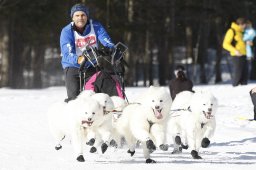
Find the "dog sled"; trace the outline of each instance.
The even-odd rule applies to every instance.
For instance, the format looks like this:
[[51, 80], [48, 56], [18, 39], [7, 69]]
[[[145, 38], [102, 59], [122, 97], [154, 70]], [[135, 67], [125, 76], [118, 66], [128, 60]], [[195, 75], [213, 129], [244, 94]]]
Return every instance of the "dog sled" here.
[[[118, 96], [124, 99], [126, 98], [125, 91], [124, 79], [125, 65], [128, 66], [124, 59], [124, 55], [128, 48], [123, 43], [119, 42], [114, 47], [114, 51], [110, 51], [109, 49], [105, 49], [99, 50], [89, 46], [86, 47], [83, 53], [85, 60], [81, 65], [79, 70], [80, 82], [80, 92], [84, 90], [92, 90], [97, 93], [105, 93], [111, 96]], [[88, 76], [87, 74], [89, 66], [97, 70], [93, 75]]]

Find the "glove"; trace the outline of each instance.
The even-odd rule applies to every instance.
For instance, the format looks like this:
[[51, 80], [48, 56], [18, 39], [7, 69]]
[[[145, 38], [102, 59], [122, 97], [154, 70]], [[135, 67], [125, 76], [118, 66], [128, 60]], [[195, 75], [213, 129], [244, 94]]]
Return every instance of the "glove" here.
[[77, 62], [79, 64], [83, 63], [85, 59], [84, 56], [79, 56]]

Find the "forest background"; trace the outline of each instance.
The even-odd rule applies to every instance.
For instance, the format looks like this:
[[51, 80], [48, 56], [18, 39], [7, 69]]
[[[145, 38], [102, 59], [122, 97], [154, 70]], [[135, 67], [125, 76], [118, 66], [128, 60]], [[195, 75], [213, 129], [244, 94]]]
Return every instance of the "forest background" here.
[[[43, 88], [51, 86], [60, 86], [64, 85], [64, 75], [60, 63], [61, 59], [60, 54], [59, 40], [61, 29], [71, 21], [70, 14], [70, 8], [76, 3], [83, 3], [89, 7], [91, 17], [100, 21], [104, 26], [115, 43], [122, 42], [128, 46], [128, 50], [124, 58], [128, 64], [125, 74], [125, 82], [126, 86], [166, 85], [173, 76], [173, 71], [176, 65], [181, 64], [185, 65], [190, 79], [196, 84], [209, 84], [224, 83], [231, 78], [232, 69], [230, 58], [222, 48], [223, 38], [231, 23], [238, 17], [244, 17], [252, 21], [253, 25], [255, 24], [256, 12], [256, 1], [250, 0], [137, 0], [20, 0], [0, 0], [0, 87], [21, 88]], [[256, 80], [256, 61], [254, 58], [251, 62], [250, 80]]]

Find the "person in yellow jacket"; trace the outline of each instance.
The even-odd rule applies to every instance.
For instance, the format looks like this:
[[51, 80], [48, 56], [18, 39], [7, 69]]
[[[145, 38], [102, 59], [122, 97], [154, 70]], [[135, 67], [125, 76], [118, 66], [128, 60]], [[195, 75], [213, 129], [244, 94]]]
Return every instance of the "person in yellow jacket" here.
[[232, 22], [231, 27], [228, 29], [224, 38], [223, 44], [223, 48], [228, 51], [229, 51], [232, 58], [233, 68], [232, 85], [235, 86], [242, 85], [246, 85], [248, 80], [248, 69], [246, 57], [246, 44], [244, 40], [243, 42], [243, 33], [246, 26], [246, 22], [245, 18], [239, 18], [235, 21], [237, 22]]

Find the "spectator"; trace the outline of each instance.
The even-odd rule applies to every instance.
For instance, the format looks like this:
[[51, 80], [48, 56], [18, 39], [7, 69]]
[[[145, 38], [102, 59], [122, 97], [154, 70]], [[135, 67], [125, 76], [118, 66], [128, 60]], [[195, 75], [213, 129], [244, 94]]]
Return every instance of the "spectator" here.
[[254, 87], [254, 88], [250, 90], [250, 94], [252, 102], [254, 106], [254, 119], [249, 119], [252, 120], [256, 120], [256, 87]]
[[[109, 48], [113, 48], [114, 46], [109, 36], [102, 25], [98, 22], [94, 20], [89, 17], [89, 11], [87, 7], [82, 4], [75, 4], [71, 9], [70, 16], [72, 21], [62, 29], [60, 37], [60, 44], [62, 57], [62, 61], [61, 61], [65, 76], [65, 82], [67, 93], [67, 99], [65, 99], [65, 102], [75, 99], [80, 92], [79, 68], [81, 63], [85, 61], [84, 57], [82, 55], [83, 51], [88, 45], [94, 48], [98, 48], [99, 41], [105, 47]], [[84, 65], [87, 69], [86, 74], [87, 78], [94, 74], [96, 72], [96, 68], [91, 65], [89, 61]]]
[[246, 43], [246, 55], [248, 60], [251, 60], [253, 56], [252, 45], [253, 47], [253, 39], [255, 38], [256, 34], [256, 32], [254, 28], [253, 30], [252, 23], [248, 20], [246, 24], [246, 27], [244, 32], [243, 39]]
[[246, 58], [246, 47], [245, 43], [243, 39], [243, 33], [246, 26], [246, 20], [243, 18], [238, 18], [236, 21], [231, 24], [231, 28], [229, 29], [228, 30], [225, 36], [223, 43], [223, 48], [229, 51], [231, 56], [232, 56], [233, 68], [232, 85], [234, 86], [238, 86], [239, 84], [244, 85], [248, 84], [247, 83], [248, 77], [248, 68]]
[[249, 69], [248, 73], [252, 72], [251, 71], [251, 67], [254, 56], [252, 48], [253, 46], [253, 41], [256, 35], [256, 31], [255, 30], [252, 26], [251, 20], [250, 22], [248, 19], [246, 26], [243, 37], [243, 39], [246, 43], [246, 54], [248, 62], [248, 71]]
[[180, 92], [185, 91], [185, 90], [193, 92], [192, 87], [193, 89], [193, 84], [191, 80], [186, 77], [186, 73], [185, 69], [182, 65], [178, 65], [175, 70], [174, 72], [175, 76], [175, 78], [171, 80], [169, 84], [169, 88], [172, 99], [173, 100], [175, 99], [176, 95]]

